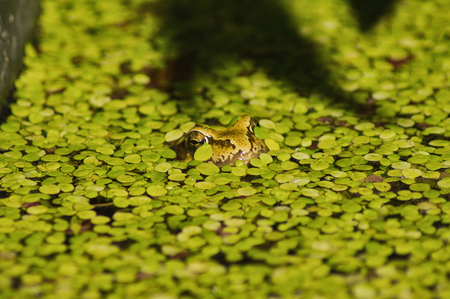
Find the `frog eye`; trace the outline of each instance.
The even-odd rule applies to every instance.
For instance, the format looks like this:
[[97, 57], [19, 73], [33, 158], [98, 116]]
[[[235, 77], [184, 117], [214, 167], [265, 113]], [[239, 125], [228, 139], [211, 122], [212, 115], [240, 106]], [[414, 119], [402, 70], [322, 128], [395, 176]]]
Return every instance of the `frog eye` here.
[[194, 131], [190, 132], [186, 140], [186, 147], [188, 151], [192, 153], [196, 151], [196, 149], [205, 143], [209, 142], [208, 141], [208, 137], [203, 134], [197, 131]]

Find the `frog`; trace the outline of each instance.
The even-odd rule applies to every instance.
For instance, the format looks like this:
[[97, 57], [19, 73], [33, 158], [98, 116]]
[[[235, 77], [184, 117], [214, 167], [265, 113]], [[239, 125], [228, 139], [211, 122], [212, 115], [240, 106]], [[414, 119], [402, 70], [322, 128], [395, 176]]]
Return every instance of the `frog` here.
[[239, 119], [226, 129], [213, 129], [205, 125], [197, 124], [188, 131], [186, 135], [172, 145], [177, 155], [177, 159], [186, 163], [192, 161], [196, 150], [205, 143], [209, 143], [212, 147], [212, 155], [210, 159], [206, 161], [220, 167], [227, 165], [234, 165], [236, 161], [241, 160], [244, 164], [248, 164], [251, 160], [259, 157], [261, 153], [266, 153], [268, 149], [263, 141], [256, 137], [253, 129], [256, 125], [255, 121], [248, 115], [244, 115]]

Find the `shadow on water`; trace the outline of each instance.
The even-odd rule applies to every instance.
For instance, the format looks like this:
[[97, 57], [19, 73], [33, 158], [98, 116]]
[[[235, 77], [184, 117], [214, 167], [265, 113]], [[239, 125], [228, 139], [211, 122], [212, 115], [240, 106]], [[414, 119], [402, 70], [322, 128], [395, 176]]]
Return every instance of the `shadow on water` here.
[[[201, 75], [211, 74], [211, 70], [225, 68], [231, 62], [246, 60], [252, 61], [255, 67], [263, 69], [271, 79], [279, 80], [287, 84], [300, 95], [320, 94], [329, 101], [343, 107], [355, 109], [358, 105], [353, 101], [351, 95], [339, 88], [336, 81], [328, 67], [329, 63], [323, 60], [318, 50], [320, 46], [310, 39], [301, 36], [299, 25], [281, 0], [230, 0], [222, 1], [200, 0], [161, 0], [149, 2], [144, 8], [160, 19], [160, 35], [168, 40], [169, 58], [166, 59], [167, 66], [162, 79], [166, 81], [166, 89], [171, 89], [176, 82], [182, 82], [186, 89], [191, 90]], [[361, 31], [368, 31], [383, 16], [389, 13], [393, 8], [396, 0], [365, 1], [347, 0], [358, 19]], [[245, 76], [251, 74], [253, 70], [249, 69], [239, 75]]]
[[381, 19], [385, 17], [389, 17], [394, 10], [397, 0], [383, 0], [371, 1], [351, 0], [347, 0], [351, 8], [357, 19], [359, 24], [359, 28], [361, 32], [366, 32], [371, 30]]
[[[312, 41], [300, 35], [300, 29], [282, 1], [268, 0], [233, 0], [221, 1], [199, 0], [163, 0], [146, 5], [147, 9], [160, 19], [160, 35], [169, 39], [169, 48], [173, 50], [172, 58], [167, 60], [168, 74], [165, 76], [167, 80], [189, 82], [194, 85], [197, 77], [203, 73], [222, 67], [226, 67], [227, 63], [239, 61], [243, 59], [252, 61], [257, 68], [262, 68], [272, 79], [279, 80], [288, 84], [299, 94], [306, 94], [317, 93], [335, 102], [343, 102], [348, 96], [342, 89], [336, 88], [327, 65], [318, 54], [318, 46]], [[250, 69], [240, 75], [252, 74]]]

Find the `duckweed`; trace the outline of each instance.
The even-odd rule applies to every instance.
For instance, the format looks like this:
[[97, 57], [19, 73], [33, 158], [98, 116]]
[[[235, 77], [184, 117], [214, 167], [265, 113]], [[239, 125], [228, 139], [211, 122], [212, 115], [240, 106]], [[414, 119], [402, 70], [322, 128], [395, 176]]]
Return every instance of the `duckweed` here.
[[[41, 33], [36, 47], [27, 44], [24, 70], [16, 82], [15, 102], [11, 104], [11, 113], [0, 127], [0, 298], [54, 297], [247, 298], [336, 298], [444, 298], [450, 295], [447, 283], [449, 256], [446, 247], [449, 235], [450, 154], [448, 73], [450, 65], [446, 32], [449, 8], [445, 0], [400, 2], [369, 31], [361, 32], [354, 13], [349, 13], [349, 3], [332, 0], [276, 2], [262, 0], [256, 10], [252, 1], [216, 2], [150, 1], [42, 1]], [[238, 115], [250, 114], [258, 124], [253, 131], [270, 149], [246, 165], [241, 161], [221, 167], [205, 162], [213, 155], [210, 144], [202, 145], [188, 164], [178, 160], [170, 145], [199, 123], [226, 125]]]

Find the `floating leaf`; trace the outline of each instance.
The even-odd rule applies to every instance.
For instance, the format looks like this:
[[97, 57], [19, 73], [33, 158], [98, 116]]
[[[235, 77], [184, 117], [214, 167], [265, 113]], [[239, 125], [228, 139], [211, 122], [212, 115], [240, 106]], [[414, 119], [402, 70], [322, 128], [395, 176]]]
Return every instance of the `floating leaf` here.
[[206, 161], [210, 159], [213, 153], [211, 144], [205, 143], [196, 150], [194, 154], [194, 159], [198, 161]]
[[440, 180], [442, 181], [438, 181], [437, 185], [441, 188], [450, 188], [450, 180]]
[[36, 205], [38, 206], [33, 206], [28, 208], [27, 211], [27, 213], [34, 215], [37, 215], [46, 213], [48, 210], [48, 208], [46, 206], [42, 205]]
[[330, 164], [324, 161], [315, 161], [316, 162], [312, 162], [310, 165], [313, 170], [322, 170], [327, 168], [331, 165]]
[[165, 195], [167, 192], [167, 190], [162, 186], [158, 185], [155, 185], [148, 187], [147, 190], [146, 190], [149, 195], [153, 197], [156, 197]]
[[238, 195], [243, 196], [250, 196], [256, 193], [256, 189], [255, 189], [251, 187], [244, 187], [246, 188], [241, 188], [237, 190]]
[[172, 214], [179, 215], [184, 213], [184, 209], [179, 206], [175, 205], [170, 205], [165, 207], [164, 206], [164, 211], [165, 211], [170, 214]]
[[125, 156], [124, 161], [128, 163], [136, 164], [141, 162], [141, 156], [137, 154], [133, 154]]
[[184, 133], [181, 129], [177, 129], [166, 133], [164, 138], [166, 142], [171, 142], [180, 139], [184, 134]]

